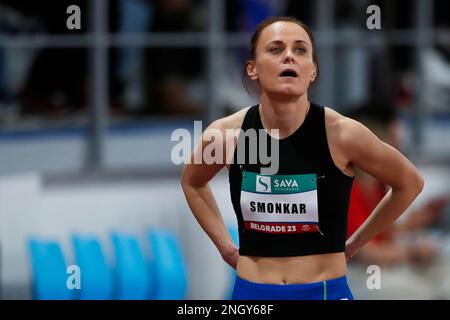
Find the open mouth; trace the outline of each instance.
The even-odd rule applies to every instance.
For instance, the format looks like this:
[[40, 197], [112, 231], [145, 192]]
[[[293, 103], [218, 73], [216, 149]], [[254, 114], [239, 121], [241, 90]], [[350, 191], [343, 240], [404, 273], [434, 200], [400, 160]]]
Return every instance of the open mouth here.
[[298, 77], [297, 73], [293, 70], [291, 69], [286, 69], [288, 70], [284, 70], [280, 75], [280, 77]]

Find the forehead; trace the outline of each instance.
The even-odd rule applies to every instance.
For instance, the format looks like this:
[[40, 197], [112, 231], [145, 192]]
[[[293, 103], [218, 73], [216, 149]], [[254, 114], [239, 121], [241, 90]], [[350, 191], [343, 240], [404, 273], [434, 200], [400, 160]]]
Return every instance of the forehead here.
[[276, 40], [280, 40], [287, 43], [292, 42], [298, 40], [302, 40], [306, 42], [311, 45], [311, 42], [307, 32], [300, 26], [296, 23], [283, 21], [278, 21], [264, 28], [260, 35], [258, 45], [264, 45], [271, 41]]

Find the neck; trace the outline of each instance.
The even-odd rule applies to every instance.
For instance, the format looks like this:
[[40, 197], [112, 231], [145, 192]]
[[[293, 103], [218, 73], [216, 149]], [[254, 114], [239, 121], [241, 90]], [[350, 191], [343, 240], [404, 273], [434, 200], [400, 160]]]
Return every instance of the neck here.
[[306, 93], [300, 96], [287, 98], [283, 97], [279, 98], [270, 96], [263, 92], [260, 96], [260, 106], [261, 122], [266, 130], [279, 129], [279, 138], [283, 138], [288, 136], [295, 132], [303, 123], [309, 108], [309, 101]]

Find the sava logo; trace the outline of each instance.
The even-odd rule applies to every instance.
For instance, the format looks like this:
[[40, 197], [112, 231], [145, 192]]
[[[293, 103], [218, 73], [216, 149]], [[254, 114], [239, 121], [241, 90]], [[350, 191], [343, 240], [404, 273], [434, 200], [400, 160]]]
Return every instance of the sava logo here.
[[275, 179], [274, 182], [274, 187], [281, 188], [298, 188], [299, 186], [296, 180], [294, 179]]
[[259, 192], [265, 192], [270, 193], [271, 191], [271, 177], [269, 176], [264, 176], [256, 175], [256, 191]]

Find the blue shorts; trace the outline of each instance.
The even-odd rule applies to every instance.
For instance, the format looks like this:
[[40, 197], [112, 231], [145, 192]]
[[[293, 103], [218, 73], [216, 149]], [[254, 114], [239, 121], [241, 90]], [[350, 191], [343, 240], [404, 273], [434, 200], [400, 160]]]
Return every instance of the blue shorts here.
[[265, 284], [252, 282], [236, 276], [235, 284], [232, 296], [232, 300], [353, 300], [353, 296], [348, 285], [346, 276], [345, 275], [339, 278], [319, 282], [300, 284]]

